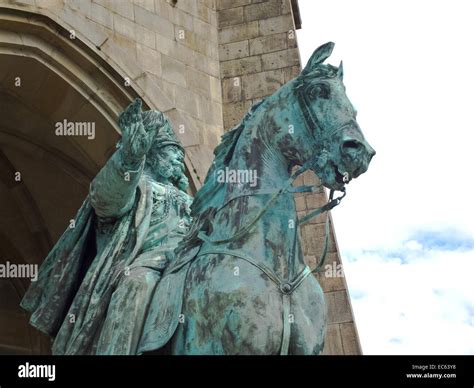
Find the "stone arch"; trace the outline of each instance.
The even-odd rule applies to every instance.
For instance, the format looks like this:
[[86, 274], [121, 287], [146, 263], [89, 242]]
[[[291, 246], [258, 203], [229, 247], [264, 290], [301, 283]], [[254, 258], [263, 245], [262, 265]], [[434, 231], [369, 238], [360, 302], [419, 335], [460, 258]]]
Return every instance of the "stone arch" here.
[[22, 180], [16, 180], [15, 175], [18, 171], [2, 150], [0, 150], [0, 180], [7, 189], [20, 211], [21, 217], [29, 233], [28, 238], [34, 240], [35, 247], [39, 249], [38, 253], [44, 257], [47, 253], [49, 248], [52, 244], [52, 240], [49, 232], [45, 225], [44, 220], [29, 189]]
[[[5, 26], [0, 41], [0, 54], [11, 48], [18, 54], [35, 51], [38, 57], [47, 58], [45, 65], [51, 60], [57, 62], [56, 71], [61, 71], [70, 77], [72, 86], [75, 82], [85, 90], [89, 90], [88, 96], [97, 109], [102, 109], [104, 114], [117, 131], [116, 118], [122, 109], [136, 97], [140, 97], [144, 102], [144, 109], [159, 109], [169, 116], [175, 125], [186, 124], [187, 127], [192, 126], [188, 119], [181, 114], [155, 81], [132, 56], [115, 43], [94, 23], [82, 17], [80, 13], [70, 9], [55, 12], [55, 7], [48, 8], [48, 1], [43, 6], [13, 2], [6, 7], [0, 7], [0, 21]], [[190, 181], [191, 191], [195, 192], [201, 185], [202, 178], [198, 177], [193, 160], [186, 154], [185, 164]], [[186, 149], [189, 141], [185, 134], [175, 133]], [[75, 35], [75, 39], [71, 39], [71, 30]]]
[[[81, 28], [75, 39], [70, 39], [71, 24], [47, 10], [31, 6], [27, 11], [13, 3], [10, 8], [0, 8], [0, 103], [2, 110], [0, 121], [0, 241], [0, 261], [18, 263], [40, 263], [76, 212], [87, 193], [89, 182], [114, 150], [120, 133], [115, 121], [119, 113], [130, 101], [139, 96], [144, 100], [144, 108], [157, 108], [169, 114], [174, 112], [173, 106], [157, 87], [144, 87], [150, 81], [145, 73], [111, 42], [89, 34], [96, 32], [93, 27]], [[7, 343], [0, 336], [0, 353], [10, 350], [17, 353], [46, 353], [48, 348], [47, 340], [27, 324], [25, 313], [19, 308], [18, 303], [26, 289], [25, 282], [17, 279], [0, 279], [0, 285], [16, 302], [3, 305], [3, 318], [0, 322], [0, 333], [10, 333], [15, 329], [18, 335], [11, 335], [13, 342]], [[94, 142], [81, 138], [58, 137], [53, 134], [54, 123], [66, 118], [73, 121], [93, 121], [97, 128]], [[15, 181], [15, 172], [21, 172], [21, 182]], [[195, 188], [198, 183], [191, 172], [190, 177]], [[127, 87], [124, 82], [129, 76], [133, 83]], [[188, 158], [186, 162], [189, 171], [190, 162]]]

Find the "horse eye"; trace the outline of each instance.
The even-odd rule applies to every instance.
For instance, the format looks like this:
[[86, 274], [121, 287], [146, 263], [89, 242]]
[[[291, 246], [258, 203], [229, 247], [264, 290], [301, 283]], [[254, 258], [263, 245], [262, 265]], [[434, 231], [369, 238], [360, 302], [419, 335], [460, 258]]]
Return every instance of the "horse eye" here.
[[321, 98], [325, 99], [329, 99], [330, 91], [328, 85], [322, 84], [317, 84], [309, 91], [309, 95], [311, 99]]
[[317, 89], [315, 88], [313, 88], [309, 90], [308, 94], [310, 99], [316, 99], [319, 93]]

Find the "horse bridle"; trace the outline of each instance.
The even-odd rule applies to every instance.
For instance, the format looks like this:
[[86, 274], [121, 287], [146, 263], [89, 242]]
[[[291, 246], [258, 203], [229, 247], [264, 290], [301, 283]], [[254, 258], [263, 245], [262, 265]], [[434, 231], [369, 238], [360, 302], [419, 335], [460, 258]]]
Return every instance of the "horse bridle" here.
[[[280, 354], [284, 355], [288, 353], [290, 337], [290, 324], [288, 319], [290, 312], [290, 296], [310, 274], [319, 272], [325, 261], [328, 250], [330, 230], [329, 214], [327, 214], [325, 225], [325, 236], [323, 250], [317, 265], [312, 271], [307, 264], [304, 269], [291, 280], [280, 279], [278, 275], [264, 264], [256, 261], [245, 253], [223, 248], [208, 248], [198, 252], [195, 257], [212, 254], [222, 254], [241, 258], [262, 271], [271, 280], [277, 285], [283, 296], [283, 330]], [[320, 189], [323, 185], [313, 186], [303, 185], [296, 187], [292, 187], [294, 180], [308, 169], [315, 165], [316, 155], [307, 161], [294, 173], [290, 177], [278, 191], [259, 190], [249, 193], [243, 193], [232, 197], [219, 207], [216, 212], [221, 210], [238, 197], [269, 194], [273, 193], [273, 195], [252, 221], [240, 229], [231, 237], [219, 240], [213, 240], [201, 230], [198, 234], [198, 238], [212, 246], [220, 245], [238, 240], [251, 232], [257, 223], [283, 193], [292, 193], [315, 192]], [[296, 222], [291, 255], [292, 260], [296, 254], [296, 244], [298, 237], [298, 227], [306, 223], [311, 219], [330, 210], [339, 205], [347, 193], [344, 186], [340, 197], [334, 198], [334, 189], [330, 190], [328, 202], [324, 205], [314, 210]], [[298, 104], [303, 116], [304, 123], [316, 145], [316, 138], [313, 132], [316, 128], [322, 133], [321, 126], [309, 107], [309, 102], [302, 88], [297, 88], [296, 93]], [[348, 124], [345, 124], [336, 130], [340, 130]]]
[[[219, 240], [211, 240], [202, 230], [198, 234], [198, 238], [209, 244], [216, 245], [233, 242], [249, 233], [261, 218], [284, 192], [296, 193], [315, 192], [320, 189], [323, 185], [313, 186], [303, 185], [296, 187], [292, 187], [294, 180], [300, 175], [312, 167], [315, 163], [316, 155], [309, 159], [295, 172], [290, 177], [279, 190], [255, 190], [250, 193], [241, 193], [230, 198], [223, 203], [216, 211], [216, 213], [224, 208], [231, 202], [236, 199], [244, 196], [248, 196], [274, 194], [253, 220], [239, 230], [231, 237]], [[311, 129], [316, 129], [320, 132], [322, 132], [321, 126], [316, 117], [309, 108], [309, 101], [303, 88], [296, 88], [296, 95], [299, 107], [302, 113], [306, 128], [309, 128], [310, 137], [317, 143], [316, 137]], [[308, 222], [309, 220], [338, 206], [346, 194], [345, 186], [341, 191], [344, 194], [334, 199], [334, 190], [330, 189], [330, 194], [328, 202], [324, 205], [316, 209], [300, 219], [296, 225], [302, 225]], [[322, 265], [326, 255], [324, 254], [321, 258], [318, 266], [310, 272], [318, 272]], [[328, 242], [328, 233], [326, 233], [325, 242], [325, 249]], [[335, 132], [347, 126], [347, 123], [339, 127]], [[329, 221], [326, 220], [327, 226]]]

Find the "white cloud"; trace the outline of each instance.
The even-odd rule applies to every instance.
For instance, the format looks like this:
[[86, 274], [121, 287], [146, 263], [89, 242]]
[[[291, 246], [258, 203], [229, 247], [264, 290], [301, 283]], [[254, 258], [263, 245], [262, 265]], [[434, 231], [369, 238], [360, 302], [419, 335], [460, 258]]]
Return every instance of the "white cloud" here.
[[[352, 302], [363, 348], [364, 354], [474, 354], [474, 291], [472, 285], [472, 273], [474, 273], [474, 250], [462, 251], [446, 251], [429, 249], [417, 250], [417, 256], [406, 263], [400, 258], [389, 256], [391, 252], [366, 252], [352, 253], [346, 267], [345, 273], [351, 284]], [[414, 251], [401, 246], [399, 252], [409, 255]]]
[[[466, 316], [466, 311], [473, 310], [474, 294], [468, 290], [468, 274], [473, 273], [474, 250], [440, 249], [436, 247], [427, 247], [415, 236], [418, 231], [441, 230], [448, 239], [455, 240], [456, 236], [447, 232], [455, 230], [468, 239], [474, 237], [474, 214], [471, 200], [474, 184], [471, 170], [474, 163], [474, 120], [472, 116], [472, 94], [474, 90], [474, 53], [472, 47], [474, 3], [467, 0], [452, 2], [436, 0], [402, 0], [381, 2], [376, 0], [334, 0], [327, 2], [299, 0], [304, 28], [298, 32], [298, 43], [304, 64], [316, 47], [328, 41], [335, 41], [336, 47], [328, 62], [337, 65], [342, 58], [348, 96], [358, 111], [358, 121], [369, 142], [377, 151], [368, 172], [349, 185], [347, 199], [332, 212], [351, 294], [365, 296], [352, 300], [363, 349], [367, 353], [474, 353], [474, 343], [466, 337], [474, 338], [472, 316]], [[396, 257], [396, 253], [403, 253], [404, 257]]]
[[422, 249], [423, 247], [423, 245], [417, 241], [415, 240], [410, 240], [406, 242], [405, 241], [404, 248], [405, 248], [409, 250], [413, 250], [417, 251]]

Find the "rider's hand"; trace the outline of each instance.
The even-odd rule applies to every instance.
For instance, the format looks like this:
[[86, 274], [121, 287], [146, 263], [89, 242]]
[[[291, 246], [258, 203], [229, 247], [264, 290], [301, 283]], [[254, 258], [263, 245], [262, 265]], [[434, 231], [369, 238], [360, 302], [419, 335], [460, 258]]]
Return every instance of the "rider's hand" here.
[[141, 110], [142, 102], [138, 97], [133, 103], [128, 106], [119, 118], [119, 126], [122, 132], [122, 149], [124, 160], [127, 165], [134, 165], [143, 160], [143, 158], [151, 147], [153, 140], [159, 129], [165, 122], [164, 115], [161, 125], [157, 125], [153, 128], [145, 128], [143, 124]]

